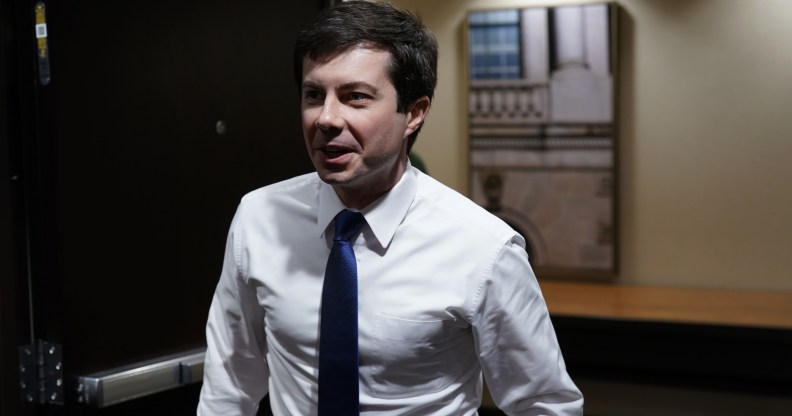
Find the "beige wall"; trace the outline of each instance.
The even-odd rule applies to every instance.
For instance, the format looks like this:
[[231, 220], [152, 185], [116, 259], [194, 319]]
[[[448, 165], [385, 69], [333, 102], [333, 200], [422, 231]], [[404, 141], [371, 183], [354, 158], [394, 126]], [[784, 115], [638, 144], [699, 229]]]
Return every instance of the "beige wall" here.
[[[620, 0], [620, 92], [620, 283], [792, 291], [792, 48], [792, 0]], [[463, 193], [467, 193], [466, 79], [464, 29], [466, 11], [473, 9], [573, 3], [577, 1], [437, 0], [393, 0], [396, 5], [418, 12], [436, 35], [440, 44], [439, 83], [433, 110], [416, 146], [433, 176]]]

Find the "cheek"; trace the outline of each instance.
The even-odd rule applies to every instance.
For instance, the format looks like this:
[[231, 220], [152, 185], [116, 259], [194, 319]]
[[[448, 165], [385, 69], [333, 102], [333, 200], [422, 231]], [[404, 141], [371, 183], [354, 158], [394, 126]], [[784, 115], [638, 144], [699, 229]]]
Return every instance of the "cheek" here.
[[311, 134], [315, 128], [315, 124], [311, 115], [310, 111], [301, 111], [301, 117], [302, 129], [306, 139], [307, 140], [313, 135]]
[[381, 124], [378, 127], [380, 138], [380, 140], [384, 141], [383, 145], [391, 151], [395, 151], [401, 148], [402, 143], [406, 140], [405, 137], [406, 125], [401, 118], [395, 118], [389, 117], [389, 118], [381, 120]]
[[309, 121], [310, 117], [310, 111], [305, 109], [301, 109], [301, 122], [304, 130], [310, 123]]
[[305, 118], [303, 118], [302, 123], [302, 127], [303, 141], [310, 155], [313, 145], [313, 139], [315, 135], [315, 131], [313, 123], [307, 122]]
[[361, 121], [358, 125], [361, 131], [367, 133], [364, 137], [376, 138], [376, 140], [382, 142], [387, 141], [387, 143], [395, 145], [400, 142], [404, 135], [406, 126], [406, 120], [402, 117], [394, 117], [395, 112], [385, 114], [381, 113], [376, 116]]

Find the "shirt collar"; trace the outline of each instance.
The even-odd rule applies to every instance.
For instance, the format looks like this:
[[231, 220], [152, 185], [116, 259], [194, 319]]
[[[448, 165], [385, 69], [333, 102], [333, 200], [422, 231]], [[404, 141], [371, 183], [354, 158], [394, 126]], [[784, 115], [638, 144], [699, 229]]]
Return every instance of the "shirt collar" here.
[[[406, 216], [416, 194], [417, 188], [416, 172], [408, 162], [405, 172], [395, 186], [387, 193], [361, 211], [367, 223], [382, 247], [388, 247], [398, 227]], [[322, 238], [330, 223], [338, 213], [346, 208], [330, 184], [322, 183], [319, 192], [318, 221], [318, 235]]]

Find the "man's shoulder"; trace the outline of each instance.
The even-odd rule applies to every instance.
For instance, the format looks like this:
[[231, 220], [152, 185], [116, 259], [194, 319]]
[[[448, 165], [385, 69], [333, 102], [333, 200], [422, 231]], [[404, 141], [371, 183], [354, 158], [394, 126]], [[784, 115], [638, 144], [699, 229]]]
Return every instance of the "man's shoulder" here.
[[239, 202], [237, 210], [237, 219], [240, 224], [284, 222], [294, 221], [296, 217], [301, 217], [308, 213], [314, 213], [318, 204], [318, 195], [322, 182], [315, 172], [294, 177], [278, 182], [273, 183], [254, 190], [244, 195]]
[[317, 194], [321, 181], [318, 175], [314, 172], [297, 176], [261, 187], [245, 194], [240, 202], [244, 205], [260, 203], [267, 203], [272, 200], [285, 199], [305, 200], [306, 198], [313, 199]]
[[460, 233], [471, 232], [482, 235], [487, 235], [500, 241], [508, 240], [515, 234], [514, 230], [498, 217], [455, 190], [424, 174], [419, 174], [419, 199], [422, 204], [426, 204], [434, 221], [444, 222], [455, 229]]

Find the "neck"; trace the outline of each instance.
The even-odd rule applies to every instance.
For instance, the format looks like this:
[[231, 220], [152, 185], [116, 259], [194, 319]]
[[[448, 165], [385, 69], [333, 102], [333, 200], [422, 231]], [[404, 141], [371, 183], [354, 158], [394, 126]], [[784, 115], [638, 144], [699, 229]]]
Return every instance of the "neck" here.
[[346, 207], [354, 209], [361, 210], [367, 207], [387, 193], [399, 182], [406, 169], [406, 158], [404, 163], [397, 163], [394, 167], [388, 174], [388, 180], [382, 182], [379, 187], [368, 184], [361, 186], [356, 186], [350, 185], [346, 186], [338, 185], [333, 185], [334, 190]]

